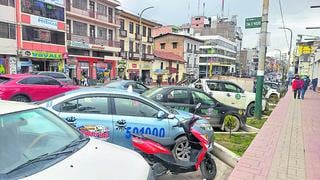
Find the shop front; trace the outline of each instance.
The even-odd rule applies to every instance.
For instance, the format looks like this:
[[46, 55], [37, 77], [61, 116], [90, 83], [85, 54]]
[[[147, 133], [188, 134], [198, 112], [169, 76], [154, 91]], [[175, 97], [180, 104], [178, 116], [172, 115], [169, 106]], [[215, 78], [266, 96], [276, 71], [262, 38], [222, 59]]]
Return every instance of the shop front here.
[[19, 57], [18, 67], [18, 71], [22, 73], [28, 73], [34, 71], [46, 71], [63, 72], [64, 70], [64, 65], [63, 54], [61, 53], [49, 52], [37, 51], [25, 50], [21, 50], [19, 53], [20, 59]]
[[17, 61], [15, 56], [5, 55], [0, 55], [0, 74], [16, 74], [17, 72]]
[[128, 68], [127, 71], [128, 75], [126, 76], [131, 80], [135, 80], [138, 76], [139, 78], [139, 64], [137, 63], [140, 63], [136, 61], [130, 62], [129, 60], [128, 64]]

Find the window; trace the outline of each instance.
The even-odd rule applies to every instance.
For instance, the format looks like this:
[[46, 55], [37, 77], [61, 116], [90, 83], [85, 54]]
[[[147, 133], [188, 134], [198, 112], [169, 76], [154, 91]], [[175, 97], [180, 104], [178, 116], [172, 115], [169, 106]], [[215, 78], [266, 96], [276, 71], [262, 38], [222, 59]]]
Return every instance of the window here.
[[146, 29], [147, 29], [146, 26], [143, 26], [143, 37], [146, 37], [146, 32], [147, 34]]
[[129, 116], [148, 117], [156, 117], [158, 112], [158, 110], [154, 109], [154, 108], [139, 101], [131, 99], [119, 98], [115, 98], [114, 101], [115, 101], [116, 115]]
[[15, 7], [15, 0], [0, 0], [0, 5], [10, 6]]
[[26, 78], [20, 81], [19, 83], [22, 84], [27, 84], [32, 85], [30, 84], [45, 85], [60, 85], [60, 83], [56, 80], [51, 78], [43, 77], [29, 77], [31, 78]]
[[87, 24], [75, 21], [73, 21], [73, 32], [75, 35], [86, 36], [88, 35], [87, 30], [88, 32], [87, 25]]
[[124, 40], [120, 40], [120, 44], [121, 52], [125, 51], [124, 50], [124, 48], [125, 44], [124, 46], [125, 41]]
[[189, 104], [190, 103], [189, 100], [188, 91], [186, 90], [174, 90], [170, 92], [167, 97], [168, 101], [168, 102], [177, 103]]
[[163, 68], [164, 63], [162, 62], [161, 61], [160, 69], [164, 69]]
[[134, 32], [134, 26], [133, 22], [130, 22], [129, 25], [129, 31], [132, 35]]
[[225, 83], [225, 91], [229, 92], [240, 93], [241, 93], [241, 89], [233, 84]]
[[26, 78], [20, 81], [18, 82], [21, 84], [40, 84], [41, 83], [39, 78]]
[[210, 90], [213, 91], [223, 91], [223, 88], [220, 83], [213, 81], [207, 81], [207, 85]]
[[131, 52], [135, 51], [133, 50], [134, 42], [133, 41], [129, 41], [129, 51]]
[[124, 19], [120, 19], [120, 30], [125, 30], [125, 20]]
[[22, 12], [31, 14], [57, 20], [64, 21], [64, 16], [65, 18], [64, 12], [64, 8], [50, 4], [44, 2], [40, 0], [23, 0], [21, 1], [22, 7]]
[[22, 26], [22, 32], [23, 40], [29, 41], [42, 42], [54, 44], [64, 45], [65, 43], [65, 33], [63, 32], [48, 30], [37, 28], [32, 27], [28, 26]]
[[147, 49], [147, 53], [150, 54], [151, 54], [151, 45], [148, 45]]
[[196, 52], [196, 45], [194, 45], [194, 52]]
[[140, 34], [140, 25], [138, 24], [136, 24], [136, 34]]
[[106, 41], [107, 37], [107, 33], [109, 31], [105, 28], [101, 27], [97, 27], [97, 32], [98, 30], [97, 37], [100, 38], [105, 39]]
[[106, 11], [108, 11], [106, 6], [102, 4], [98, 3], [97, 4], [97, 14], [100, 15], [107, 16], [108, 14], [108, 12]]
[[59, 79], [66, 79], [66, 76], [64, 74], [60, 73], [47, 72], [43, 72], [38, 74], [43, 75], [44, 75]]
[[152, 37], [152, 32], [151, 28], [148, 28], [148, 37]]
[[204, 93], [195, 91], [192, 91], [193, 104], [196, 104], [201, 103], [203, 105], [211, 106], [215, 104], [214, 100], [210, 97]]
[[88, 9], [87, 6], [88, 2], [87, 4], [87, 0], [73, 0], [72, 3], [73, 7], [76, 8], [83, 10], [87, 10]]
[[176, 49], [178, 44], [177, 42], [173, 42], [172, 45], [173, 49]]
[[139, 53], [140, 51], [140, 44], [138, 43], [136, 43], [136, 51], [135, 52]]
[[42, 78], [41, 80], [41, 82], [42, 80], [41, 85], [61, 85], [57, 80], [50, 78]]
[[61, 107], [61, 112], [79, 113], [94, 114], [108, 114], [108, 98], [106, 97], [84, 97], [86, 98], [81, 98], [63, 103]]
[[109, 7], [108, 8], [108, 14], [109, 22], [113, 22], [113, 8]]
[[142, 53], [146, 53], [146, 45], [144, 43], [142, 46]]
[[161, 49], [165, 49], [165, 45], [167, 45], [165, 43], [161, 43], [160, 46]]
[[108, 32], [108, 40], [113, 41], [113, 30], [109, 29]]
[[0, 22], [0, 38], [15, 39], [16, 39], [16, 26], [13, 24], [2, 22]]

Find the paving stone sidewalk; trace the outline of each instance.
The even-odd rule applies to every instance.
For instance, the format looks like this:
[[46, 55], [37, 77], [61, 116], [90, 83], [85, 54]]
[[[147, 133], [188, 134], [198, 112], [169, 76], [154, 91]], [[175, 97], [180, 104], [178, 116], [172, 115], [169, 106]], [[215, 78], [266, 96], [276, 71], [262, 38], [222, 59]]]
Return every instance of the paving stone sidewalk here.
[[287, 94], [279, 103], [272, 113], [269, 118], [239, 162], [229, 177], [230, 180], [272, 179], [283, 179], [302, 180], [306, 179], [315, 180], [320, 180], [320, 108], [320, 96], [316, 93], [308, 91], [306, 95], [305, 100], [293, 99], [293, 94], [290, 90]]

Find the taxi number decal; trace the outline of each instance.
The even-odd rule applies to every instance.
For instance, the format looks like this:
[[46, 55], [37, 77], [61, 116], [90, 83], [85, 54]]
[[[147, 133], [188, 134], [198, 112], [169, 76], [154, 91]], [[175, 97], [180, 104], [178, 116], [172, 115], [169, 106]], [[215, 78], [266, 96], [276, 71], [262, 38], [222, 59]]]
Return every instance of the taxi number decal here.
[[133, 127], [135, 128], [129, 127], [127, 127], [126, 130], [125, 137], [127, 138], [131, 138], [131, 132], [137, 134], [147, 134], [156, 136], [160, 137], [164, 137], [165, 135], [165, 129], [163, 128], [152, 128], [154, 129], [150, 128], [147, 128], [143, 127], [139, 129], [138, 127]]

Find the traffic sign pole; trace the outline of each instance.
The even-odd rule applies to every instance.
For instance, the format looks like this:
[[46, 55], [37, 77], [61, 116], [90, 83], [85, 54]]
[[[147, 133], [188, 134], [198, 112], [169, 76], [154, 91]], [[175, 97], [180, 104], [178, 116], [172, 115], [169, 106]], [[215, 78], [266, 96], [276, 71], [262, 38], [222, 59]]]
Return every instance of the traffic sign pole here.
[[265, 63], [267, 48], [267, 34], [268, 18], [269, 4], [269, 0], [263, 0], [263, 6], [262, 19], [261, 30], [260, 39], [259, 60], [257, 75], [256, 91], [255, 110], [255, 118], [257, 119], [261, 119], [262, 113], [262, 94], [265, 69]]

